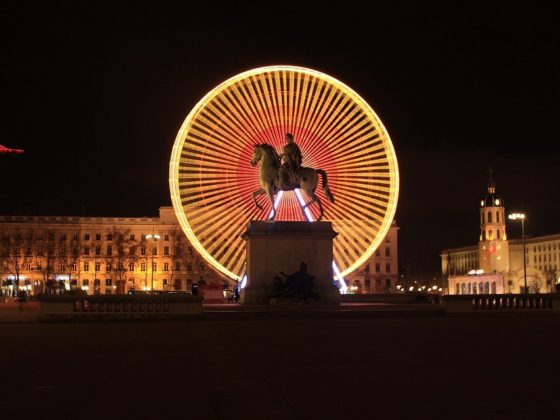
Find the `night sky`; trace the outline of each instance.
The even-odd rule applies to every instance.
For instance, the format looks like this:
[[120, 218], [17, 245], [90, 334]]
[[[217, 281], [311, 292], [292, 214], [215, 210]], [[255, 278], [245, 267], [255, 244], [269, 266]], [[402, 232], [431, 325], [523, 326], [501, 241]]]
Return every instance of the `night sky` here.
[[[558, 127], [560, 74], [558, 14], [531, 4], [503, 8], [470, 4], [464, 8], [445, 9], [422, 6], [328, 6], [306, 2], [275, 3], [271, 6], [210, 5], [191, 8], [181, 2], [104, 8], [93, 1], [84, 5], [27, 7], [15, 2], [1, 8], [2, 67], [2, 132], [0, 144], [25, 149], [23, 157], [0, 157], [0, 214], [119, 216], [155, 216], [160, 205], [169, 205], [168, 166], [172, 145], [182, 121], [201, 97], [224, 80], [243, 71], [264, 65], [287, 64], [313, 68], [343, 81], [361, 95], [379, 115], [393, 140], [400, 166], [401, 190], [397, 213], [401, 270], [435, 276], [440, 269], [439, 252], [448, 247], [472, 245], [478, 241], [478, 205], [486, 189], [489, 167], [493, 168], [498, 194], [503, 196], [507, 211], [525, 211], [528, 216], [526, 231], [528, 235], [560, 233], [560, 141]], [[509, 224], [510, 237], [520, 236], [520, 226]]]

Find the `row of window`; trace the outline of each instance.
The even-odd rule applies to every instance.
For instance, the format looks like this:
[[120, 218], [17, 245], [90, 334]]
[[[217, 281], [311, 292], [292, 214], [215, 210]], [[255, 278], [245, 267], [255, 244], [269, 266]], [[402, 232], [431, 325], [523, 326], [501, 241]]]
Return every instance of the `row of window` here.
[[[375, 263], [375, 271], [376, 273], [380, 273], [381, 271], [381, 264], [379, 263]], [[391, 272], [391, 265], [390, 263], [386, 263], [385, 266], [385, 272], [387, 272], [387, 273]], [[365, 267], [365, 272], [368, 273], [370, 272], [370, 266], [368, 263]]]
[[[488, 212], [482, 212], [481, 215], [481, 220], [482, 224], [485, 224], [485, 213], [487, 216], [486, 218], [487, 222], [488, 223], [493, 223], [492, 218], [492, 212], [490, 211], [486, 211]], [[500, 212], [498, 211], [495, 212], [496, 218], [496, 223], [500, 223]]]
[[[82, 285], [80, 286], [85, 287], [89, 287], [90, 285], [90, 280], [88, 279], [82, 279], [81, 281]], [[105, 286], [113, 286], [113, 281], [110, 277], [104, 280]], [[101, 280], [99, 279], [94, 279], [93, 282], [93, 287], [97, 287], [101, 286]], [[72, 286], [78, 286], [78, 280], [73, 280], [70, 281], [70, 282]], [[163, 285], [165, 286], [169, 286], [169, 279], [163, 279]], [[190, 286], [192, 283], [192, 279], [187, 280], [187, 286]], [[177, 282], [181, 285], [181, 279], [175, 279], [175, 282]]]
[[496, 294], [496, 282], [495, 281], [491, 282], [480, 282], [456, 283], [456, 295], [467, 294], [467, 295], [474, 294]]
[[[118, 271], [125, 271], [123, 263], [114, 266], [110, 263], [106, 263], [105, 268], [105, 272]], [[66, 272], [68, 265], [65, 263], [59, 263], [59, 272]], [[31, 271], [34, 269], [30, 262], [23, 265], [25, 271]], [[90, 263], [86, 261], [83, 264], [83, 271], [87, 272], [90, 271]], [[97, 262], [92, 265], [96, 272], [101, 271], [101, 263]], [[72, 273], [78, 270], [78, 263], [74, 263], [70, 265]], [[42, 261], [37, 261], [36, 270], [41, 271], [43, 268]], [[147, 264], [144, 262], [140, 262], [140, 271], [146, 271]], [[163, 271], [170, 271], [170, 263], [166, 262], [163, 265]], [[135, 271], [136, 266], [133, 262], [128, 265], [128, 271]], [[193, 263], [187, 263], [187, 272], [193, 272]], [[175, 271], [181, 271], [181, 263], [175, 263]], [[157, 271], [158, 262], [152, 262], [152, 270]], [[202, 272], [205, 271], [202, 263], [198, 265], [198, 270]], [[4, 267], [7, 271], [8, 264], [5, 260]]]
[[[42, 233], [35, 234], [35, 239], [41, 241], [46, 239], [51, 240], [55, 240], [55, 233], [50, 233], [46, 234]], [[30, 232], [24, 235], [17, 233], [13, 235], [14, 240], [21, 241], [25, 236], [25, 240], [34, 240], [34, 234]], [[94, 240], [98, 241], [102, 240], [102, 236], [99, 232], [94, 235], [86, 232], [83, 236], [83, 240], [90, 240], [94, 238]], [[75, 241], [79, 240], [81, 236], [79, 233], [73, 233], [70, 238]], [[113, 241], [115, 236], [111, 233], [105, 235], [105, 239], [108, 241]], [[68, 239], [67, 233], [61, 233], [59, 237], [60, 240], [64, 241]], [[136, 234], [129, 234], [127, 239], [132, 241], [136, 240]], [[168, 234], [163, 234], [163, 241], [170, 241], [170, 235]], [[147, 240], [149, 234], [141, 234], [141, 240], [143, 241]], [[125, 239], [123, 234], [119, 234], [115, 237], [120, 241]], [[3, 235], [2, 240], [10, 240], [10, 235]], [[176, 235], [176, 241], [181, 241], [182, 235]]]
[[[547, 262], [547, 255], [548, 255], [548, 260], [549, 262], [556, 261], [557, 259], [557, 254], [545, 254], [542, 254], [538, 255], [538, 260], [539, 264], [541, 261]], [[537, 263], [537, 256], [535, 253], [534, 258], [534, 263]]]
[[[493, 230], [489, 229], [491, 230], [485, 231], [483, 228], [482, 233], [482, 240], [491, 240], [495, 239], [493, 236]], [[501, 240], [503, 235], [505, 238], [505, 234], [502, 235], [501, 230], [497, 230], [496, 233], [496, 239]]]
[[[390, 249], [391, 248], [387, 247], [385, 249], [385, 255], [386, 257], [390, 257], [391, 253], [390, 254]], [[375, 252], [375, 256], [379, 257], [381, 255], [379, 247]]]
[[[52, 246], [37, 245], [37, 255], [44, 256], [46, 251], [48, 255], [53, 255], [54, 250]], [[12, 255], [19, 256], [22, 250], [18, 247], [13, 247], [11, 251], [9, 247], [4, 247], [2, 250], [2, 256], [6, 257], [7, 256]], [[90, 251], [94, 251], [94, 255], [102, 255], [102, 249], [99, 245], [94, 248], [86, 247], [83, 248], [83, 255], [90, 255]], [[67, 255], [67, 247], [63, 245], [58, 248], [59, 252], [59, 255], [63, 256]], [[113, 255], [113, 247], [108, 244], [105, 255], [109, 256]], [[163, 255], [168, 256], [170, 255], [170, 246], [163, 246]], [[182, 247], [175, 247], [175, 256], [182, 256]], [[33, 255], [32, 248], [28, 246], [25, 250], [25, 255], [29, 256]], [[140, 254], [145, 256], [147, 253], [147, 247], [140, 247]], [[130, 246], [129, 251], [129, 255], [136, 255], [136, 248]], [[151, 250], [151, 255], [158, 255], [158, 248], [154, 246]], [[78, 248], [72, 248], [72, 256], [78, 256]], [[189, 245], [187, 248], [188, 255], [192, 255], [192, 249]], [[124, 250], [121, 249], [118, 255], [124, 255]]]
[[[554, 251], [557, 249], [557, 243], [549, 243], [541, 246], [533, 246], [533, 252], [546, 252], [548, 247], [548, 250], [549, 252]], [[560, 243], [558, 243], [558, 248], [560, 251]], [[527, 252], [529, 252], [529, 250], [527, 247]]]

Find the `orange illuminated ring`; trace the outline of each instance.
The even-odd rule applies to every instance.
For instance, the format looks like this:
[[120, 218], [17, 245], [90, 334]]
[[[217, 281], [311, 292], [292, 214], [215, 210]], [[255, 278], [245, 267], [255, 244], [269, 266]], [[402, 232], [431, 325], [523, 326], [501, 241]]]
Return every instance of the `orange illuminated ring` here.
[[[303, 165], [327, 171], [329, 185], [336, 199], [334, 204], [329, 203], [320, 187], [316, 190], [325, 208], [324, 220], [331, 221], [339, 234], [334, 241], [334, 259], [344, 277], [365, 262], [378, 247], [390, 228], [396, 209], [399, 187], [398, 163], [389, 135], [374, 111], [357, 93], [341, 82], [325, 74], [305, 68], [284, 65], [258, 68], [230, 78], [211, 91], [196, 104], [183, 123], [177, 135], [170, 160], [170, 186], [172, 201], [179, 223], [196, 250], [216, 269], [233, 279], [238, 279], [244, 274], [245, 244], [241, 236], [250, 220], [266, 220], [271, 206], [265, 198], [260, 202], [265, 209], [259, 210], [254, 205], [250, 194], [258, 188], [258, 169], [250, 166], [254, 144], [268, 142], [281, 151], [286, 131], [292, 133], [303, 154]], [[280, 199], [277, 220], [304, 220], [293, 192], [288, 192]], [[311, 206], [312, 214], [317, 217], [317, 209]]]

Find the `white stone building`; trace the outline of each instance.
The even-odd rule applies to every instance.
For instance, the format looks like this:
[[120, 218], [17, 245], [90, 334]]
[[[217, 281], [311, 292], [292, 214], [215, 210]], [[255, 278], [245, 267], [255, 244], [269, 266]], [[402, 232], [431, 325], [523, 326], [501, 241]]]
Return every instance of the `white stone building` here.
[[510, 240], [507, 235], [505, 206], [502, 198], [497, 195], [495, 183], [490, 181], [487, 194], [480, 202], [480, 233], [478, 245], [444, 250], [441, 254], [442, 264], [442, 272], [448, 280], [448, 294], [489, 294], [524, 293], [526, 284], [528, 293], [550, 293], [555, 292], [560, 281], [560, 234], [525, 238], [525, 255], [526, 269], [523, 265], [523, 239]]

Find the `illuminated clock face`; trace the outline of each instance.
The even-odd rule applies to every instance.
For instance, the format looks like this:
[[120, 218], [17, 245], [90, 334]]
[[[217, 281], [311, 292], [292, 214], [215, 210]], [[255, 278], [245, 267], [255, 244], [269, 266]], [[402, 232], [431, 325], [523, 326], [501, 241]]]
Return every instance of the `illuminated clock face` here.
[[[186, 118], [176, 138], [170, 163], [170, 187], [173, 205], [179, 222], [192, 244], [213, 267], [235, 280], [243, 276], [245, 263], [245, 243], [241, 236], [250, 220], [267, 220], [272, 208], [265, 196], [259, 201], [263, 209], [256, 208], [252, 200], [252, 193], [260, 188], [258, 167], [251, 167], [250, 162], [256, 143], [269, 143], [280, 153], [286, 142], [285, 133], [291, 132], [303, 155], [303, 166], [326, 170], [330, 189], [336, 198], [334, 203], [329, 203], [320, 185], [316, 191], [324, 206], [324, 221], [331, 221], [338, 234], [333, 243], [335, 264], [343, 275], [347, 275], [365, 262], [375, 251], [389, 230], [396, 210], [399, 185], [398, 165], [392, 143], [384, 126], [372, 109], [358, 94], [341, 82], [328, 75], [305, 68], [289, 66], [274, 66], [254, 69], [240, 74], [222, 83], [203, 97]], [[277, 195], [277, 220], [306, 220], [302, 213], [302, 200], [309, 200], [303, 193], [296, 190]], [[311, 205], [308, 220], [315, 220], [319, 214], [317, 206]]]

